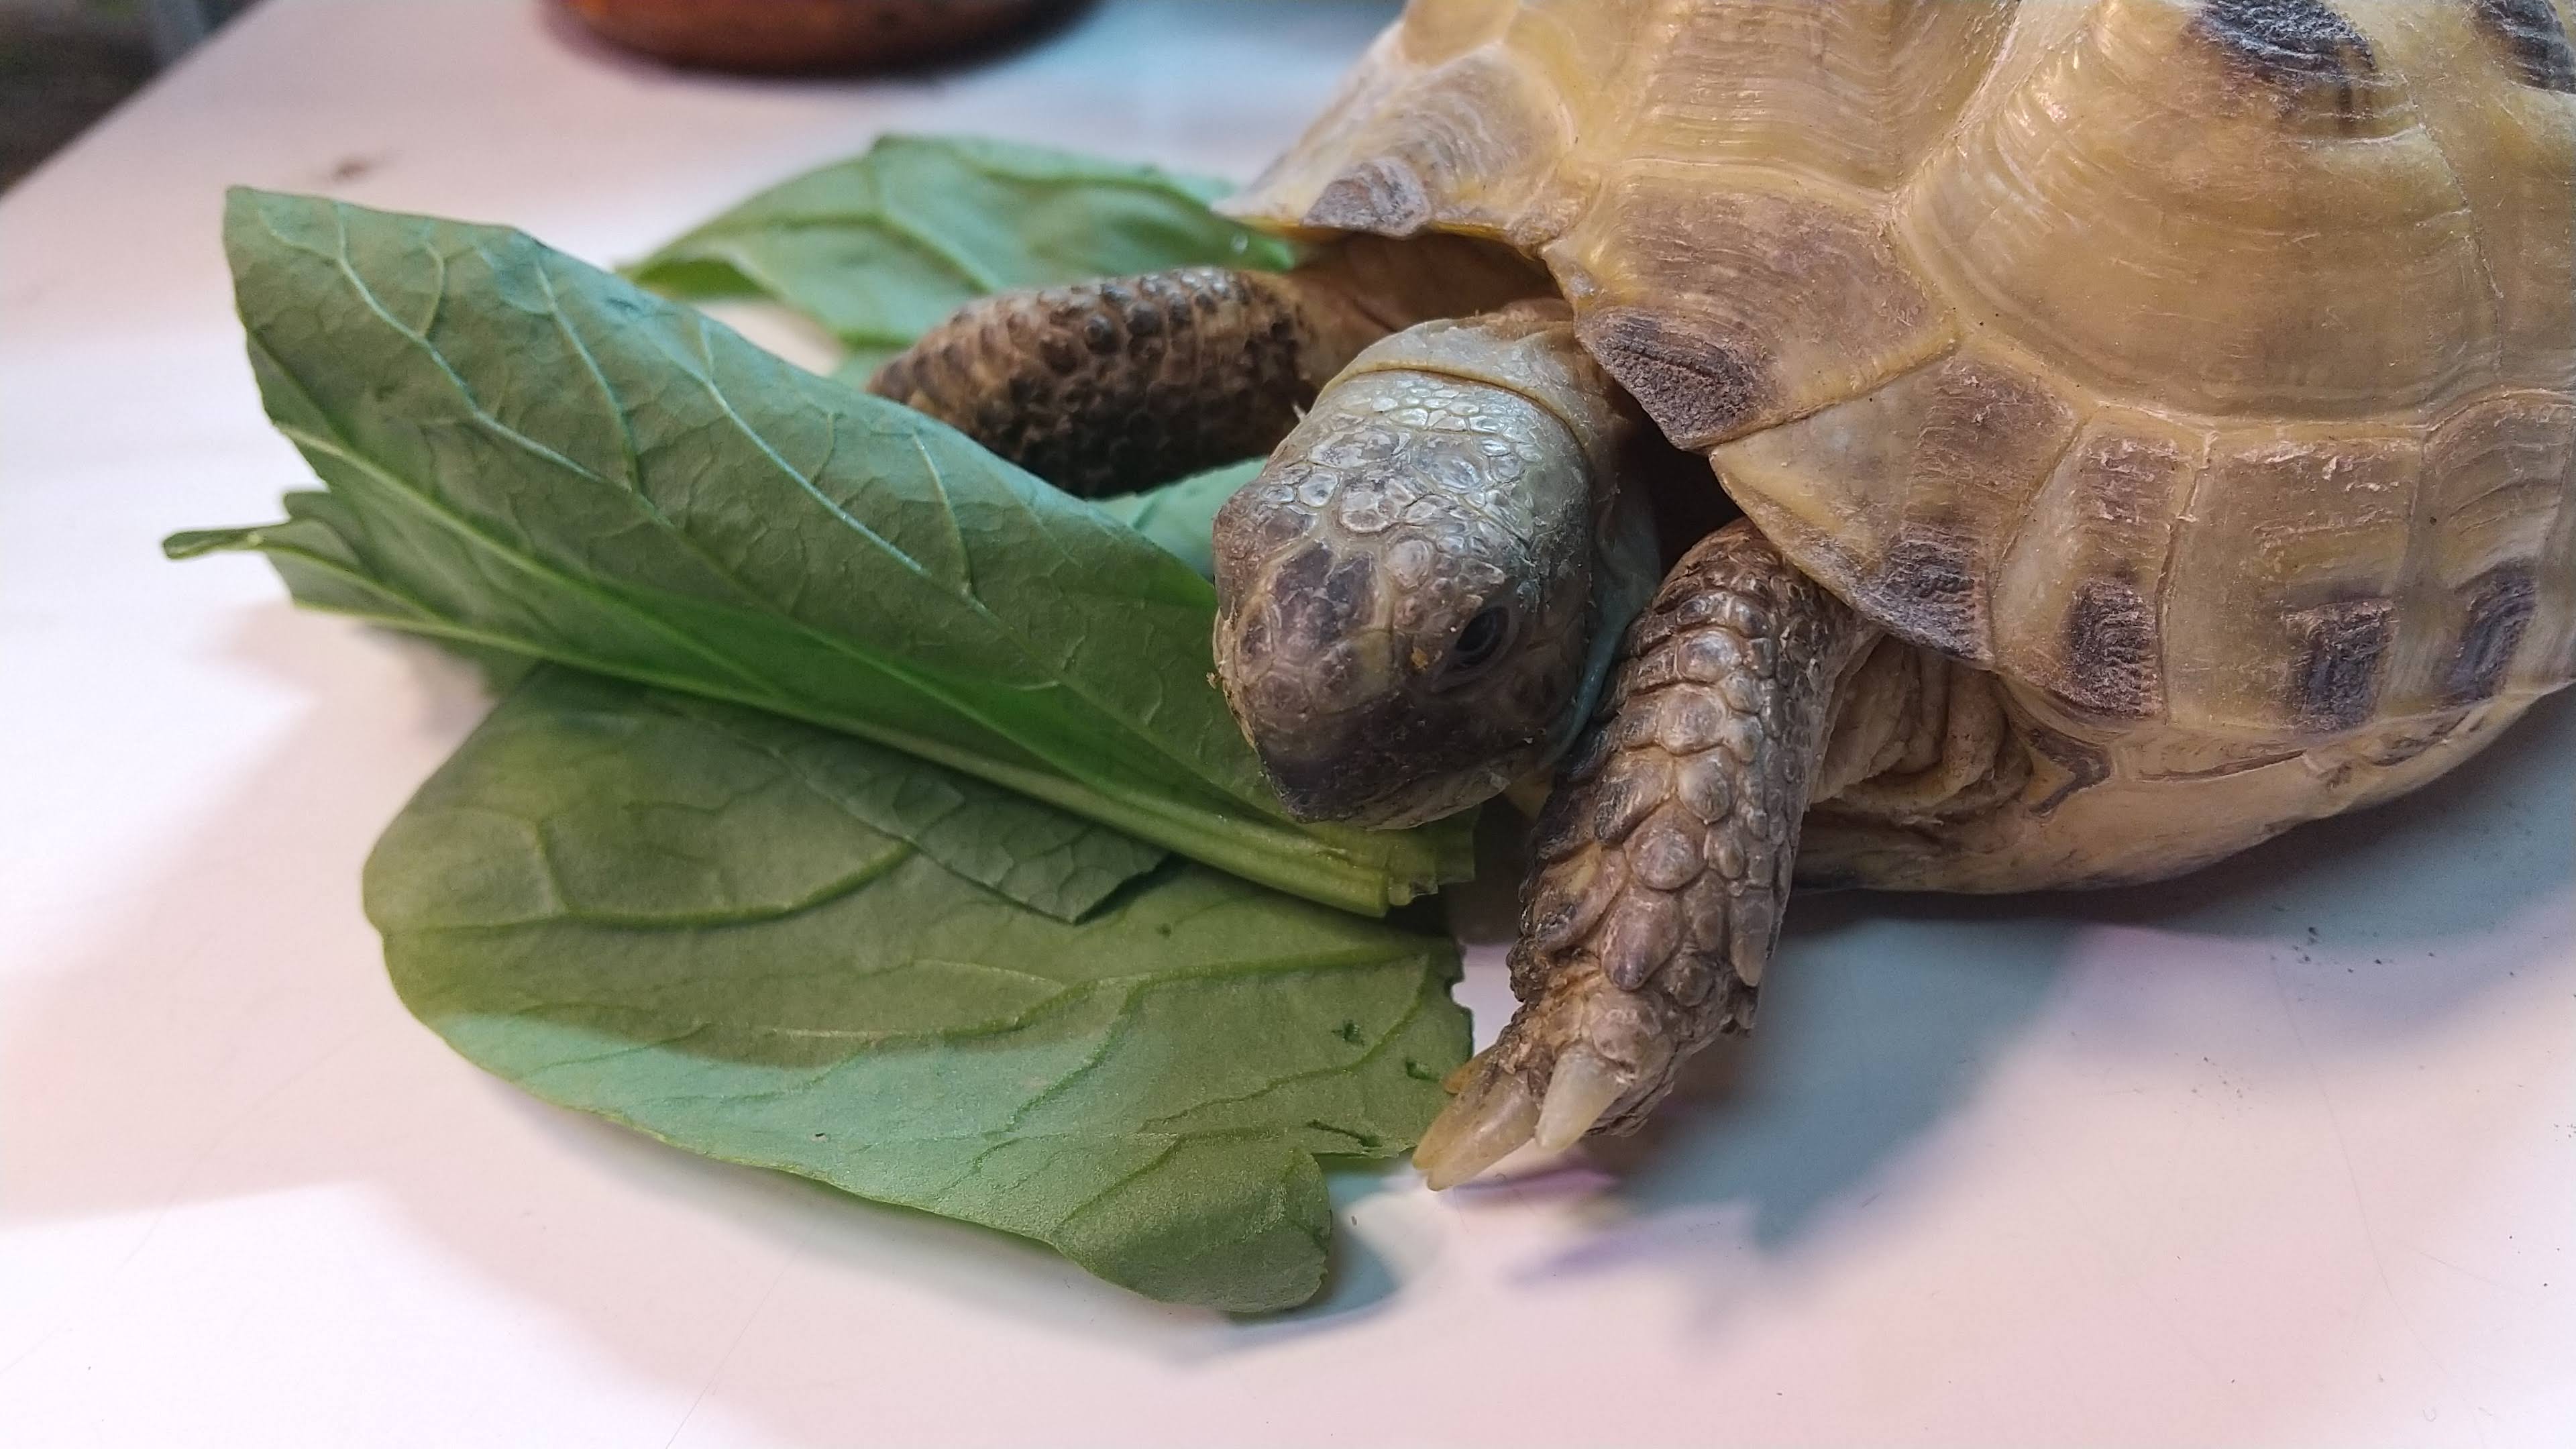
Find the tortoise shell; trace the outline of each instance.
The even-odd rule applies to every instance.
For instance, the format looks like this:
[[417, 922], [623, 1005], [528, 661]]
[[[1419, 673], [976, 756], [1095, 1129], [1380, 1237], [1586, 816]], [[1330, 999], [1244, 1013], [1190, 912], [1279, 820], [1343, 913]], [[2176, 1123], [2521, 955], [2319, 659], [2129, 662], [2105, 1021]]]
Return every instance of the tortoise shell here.
[[2040, 690], [2077, 720], [2156, 723], [2224, 737], [2316, 740], [2556, 689], [2576, 673], [2576, 53], [2550, 0], [1414, 0], [1302, 141], [1229, 210], [1286, 234], [1450, 232], [1497, 240], [1543, 260], [1576, 312], [1582, 339], [1677, 445], [1708, 453], [1728, 493], [1798, 565], [1892, 632]]

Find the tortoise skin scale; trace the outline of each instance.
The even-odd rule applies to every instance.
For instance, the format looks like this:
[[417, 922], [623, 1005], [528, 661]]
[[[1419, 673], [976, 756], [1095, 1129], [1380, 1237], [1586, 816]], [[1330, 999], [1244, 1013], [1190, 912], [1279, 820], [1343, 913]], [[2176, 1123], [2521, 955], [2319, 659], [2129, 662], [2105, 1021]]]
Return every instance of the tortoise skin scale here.
[[[1687, 552], [1628, 631], [1622, 669], [1602, 698], [1587, 745], [1562, 768], [1532, 838], [1535, 859], [1510, 968], [1521, 1021], [1504, 1038], [1492, 1067], [1544, 1086], [1554, 1061], [1535, 1059], [1552, 1043], [1583, 1040], [1628, 1065], [1688, 1055], [1720, 1033], [1748, 1031], [1789, 890], [1802, 815], [1842, 674], [1876, 634], [1807, 577], [1785, 567], [1759, 534], [1739, 522], [1712, 535]], [[1637, 1125], [1671, 1086], [1669, 1074], [1649, 1071], [1654, 1089], [1624, 1097], [1606, 1131]]]
[[1262, 453], [1294, 424], [1297, 410], [1378, 330], [1362, 317], [1332, 310], [1333, 294], [1230, 268], [1198, 267], [1132, 278], [1097, 280], [972, 302], [918, 345], [890, 360], [869, 382], [870, 390], [970, 432], [989, 448], [1078, 495], [1092, 498]]

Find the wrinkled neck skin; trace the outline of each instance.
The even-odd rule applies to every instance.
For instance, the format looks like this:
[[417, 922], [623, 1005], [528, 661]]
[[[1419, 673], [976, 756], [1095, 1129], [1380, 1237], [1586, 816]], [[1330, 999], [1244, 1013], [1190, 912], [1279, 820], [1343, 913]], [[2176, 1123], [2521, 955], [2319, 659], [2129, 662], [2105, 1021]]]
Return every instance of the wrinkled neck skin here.
[[1652, 590], [1658, 569], [1645, 500], [1620, 487], [1618, 452], [1643, 424], [1576, 341], [1564, 305], [1548, 301], [1414, 327], [1368, 348], [1321, 393], [1312, 410], [1218, 517], [1216, 662], [1228, 701], [1286, 807], [1299, 818], [1400, 828], [1476, 805], [1552, 762], [1579, 729], [1605, 676], [1619, 631]]

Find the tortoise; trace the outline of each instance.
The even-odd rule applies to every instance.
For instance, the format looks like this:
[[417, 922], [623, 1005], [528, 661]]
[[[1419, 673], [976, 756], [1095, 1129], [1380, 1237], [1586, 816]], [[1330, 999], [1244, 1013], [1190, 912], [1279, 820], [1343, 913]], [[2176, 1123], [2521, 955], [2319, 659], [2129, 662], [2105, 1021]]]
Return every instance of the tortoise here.
[[1413, 0], [1301, 141], [1228, 208], [1251, 225], [1317, 244], [1303, 267], [1273, 276], [1206, 267], [993, 298], [967, 307], [872, 381], [1070, 488], [1101, 490], [1268, 451], [1266, 466], [1218, 515], [1216, 661], [1229, 703], [1292, 814], [1391, 827], [1458, 810], [1553, 770], [1510, 966], [1518, 1013], [1468, 1065], [1415, 1156], [1435, 1189], [1472, 1177], [1516, 1147], [1635, 1127], [1698, 1045], [1748, 1025], [1791, 884], [1989, 892], [2141, 882], [2197, 868], [2310, 819], [2388, 799], [2452, 769], [2576, 671], [2576, 53], [2552, 0]]

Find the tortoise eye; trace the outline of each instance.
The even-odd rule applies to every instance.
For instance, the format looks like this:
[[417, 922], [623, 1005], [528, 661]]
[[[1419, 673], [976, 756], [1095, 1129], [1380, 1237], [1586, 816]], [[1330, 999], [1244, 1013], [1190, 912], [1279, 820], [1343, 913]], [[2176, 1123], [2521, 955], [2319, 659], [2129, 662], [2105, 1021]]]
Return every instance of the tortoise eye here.
[[1512, 613], [1506, 606], [1494, 605], [1479, 611], [1463, 626], [1443, 663], [1440, 673], [1444, 683], [1460, 681], [1479, 671], [1501, 655], [1512, 634]]

